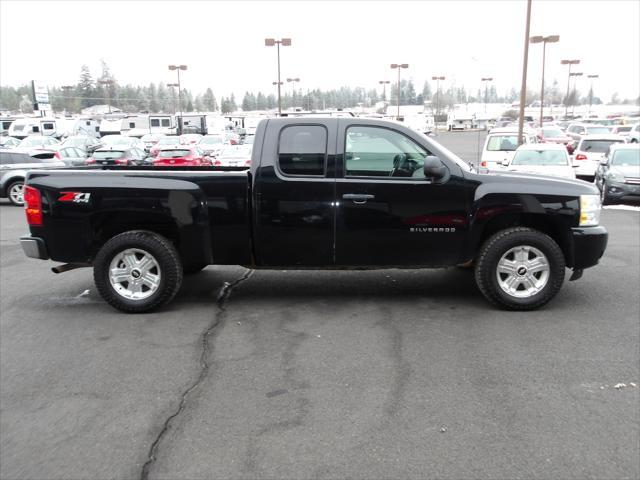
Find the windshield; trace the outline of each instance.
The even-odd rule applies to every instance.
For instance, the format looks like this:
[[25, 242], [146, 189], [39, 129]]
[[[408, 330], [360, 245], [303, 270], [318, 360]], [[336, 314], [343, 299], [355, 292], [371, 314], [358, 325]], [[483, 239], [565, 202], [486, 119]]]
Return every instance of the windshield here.
[[586, 133], [589, 134], [606, 134], [611, 132], [608, 128], [601, 126], [587, 126], [586, 129]]
[[515, 151], [518, 145], [518, 140], [517, 135], [496, 135], [489, 138], [487, 145], [487, 151]]
[[173, 149], [171, 150], [162, 150], [160, 151], [158, 156], [161, 158], [176, 158], [188, 156], [191, 152], [187, 149]]
[[623, 143], [623, 141], [613, 140], [584, 140], [579, 150], [587, 152], [600, 153], [606, 153], [611, 145], [615, 143]]
[[85, 140], [81, 138], [67, 138], [63, 143], [63, 145], [68, 146], [84, 148], [85, 144]]
[[42, 145], [46, 143], [46, 138], [42, 137], [27, 137], [20, 142], [19, 146], [22, 147], [29, 147], [38, 146]]
[[162, 137], [164, 138], [160, 138], [157, 144], [158, 145], [175, 145], [179, 144], [179, 137]]
[[561, 130], [557, 129], [543, 129], [542, 132], [542, 136], [548, 138], [558, 138], [565, 137], [565, 135]]
[[94, 152], [93, 157], [94, 159], [99, 160], [106, 160], [120, 158], [124, 157], [125, 153], [124, 151], [117, 151], [113, 150], [113, 151], [109, 150], [111, 151], [98, 151]]
[[515, 152], [515, 155], [510, 165], [560, 165], [564, 166], [568, 165], [568, 156], [566, 151], [556, 150], [520, 150]]
[[117, 136], [107, 136], [102, 139], [105, 144], [110, 145], [128, 145], [131, 143], [131, 139], [129, 137]]
[[640, 166], [640, 149], [624, 150], [619, 150], [615, 151], [613, 157], [611, 161], [611, 165], [620, 166]]
[[204, 144], [208, 145], [215, 144], [222, 144], [224, 140], [220, 137], [204, 137], [200, 142], [200, 144]]
[[239, 149], [233, 148], [231, 149], [224, 149], [221, 153], [218, 158], [249, 158], [251, 155], [251, 151], [247, 149]]

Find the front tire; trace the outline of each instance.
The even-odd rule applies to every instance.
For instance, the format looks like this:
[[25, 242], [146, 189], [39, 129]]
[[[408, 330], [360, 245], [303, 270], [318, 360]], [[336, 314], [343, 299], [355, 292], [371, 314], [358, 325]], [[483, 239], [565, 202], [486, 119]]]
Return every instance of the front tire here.
[[13, 205], [18, 206], [24, 206], [24, 180], [13, 181], [8, 187], [7, 190], [7, 196], [9, 200]]
[[140, 313], [159, 308], [171, 301], [180, 288], [183, 276], [182, 263], [174, 245], [164, 237], [152, 232], [140, 230], [126, 232], [112, 238], [103, 245], [94, 260], [94, 280], [98, 291], [104, 300], [117, 309], [129, 313]]
[[539, 231], [523, 227], [517, 227], [500, 231], [489, 238], [482, 247], [476, 264], [475, 277], [479, 289], [490, 302], [503, 309], [524, 311], [539, 308], [551, 300], [559, 291], [564, 280], [566, 263], [561, 249], [551, 237]]

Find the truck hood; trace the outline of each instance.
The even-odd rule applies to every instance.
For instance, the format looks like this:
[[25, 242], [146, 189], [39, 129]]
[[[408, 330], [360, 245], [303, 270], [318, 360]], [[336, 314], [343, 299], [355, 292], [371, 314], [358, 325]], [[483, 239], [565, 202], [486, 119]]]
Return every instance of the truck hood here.
[[465, 177], [471, 180], [477, 180], [480, 184], [476, 190], [475, 195], [476, 199], [485, 195], [493, 193], [527, 194], [568, 196], [591, 195], [599, 195], [599, 190], [593, 183], [560, 177], [528, 173], [501, 171], [493, 171], [488, 173], [474, 173], [464, 172]]

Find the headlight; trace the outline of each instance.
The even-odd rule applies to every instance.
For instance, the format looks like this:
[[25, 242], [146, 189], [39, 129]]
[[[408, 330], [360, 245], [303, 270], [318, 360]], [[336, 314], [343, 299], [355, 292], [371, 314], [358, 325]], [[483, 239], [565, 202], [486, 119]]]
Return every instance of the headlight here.
[[613, 182], [624, 183], [624, 176], [619, 172], [613, 170], [609, 170], [605, 176], [607, 181]]
[[597, 226], [599, 223], [601, 208], [601, 201], [599, 195], [580, 195], [580, 217], [579, 226]]

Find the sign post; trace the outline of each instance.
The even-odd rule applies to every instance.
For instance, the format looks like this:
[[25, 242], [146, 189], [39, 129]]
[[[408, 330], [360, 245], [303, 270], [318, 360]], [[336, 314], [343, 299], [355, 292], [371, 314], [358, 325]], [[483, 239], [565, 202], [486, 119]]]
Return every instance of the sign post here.
[[32, 86], [34, 102], [34, 110], [39, 112], [41, 116], [46, 116], [47, 113], [51, 111], [48, 89], [46, 85], [42, 82], [34, 80], [32, 80]]

